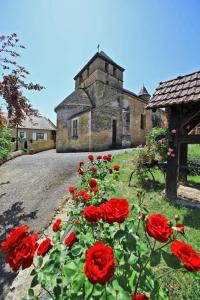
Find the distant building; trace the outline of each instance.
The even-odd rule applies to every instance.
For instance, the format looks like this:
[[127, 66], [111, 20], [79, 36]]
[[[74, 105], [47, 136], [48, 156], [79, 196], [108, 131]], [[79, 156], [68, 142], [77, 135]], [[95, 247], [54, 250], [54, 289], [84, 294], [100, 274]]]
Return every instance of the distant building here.
[[33, 116], [29, 117], [27, 116], [25, 120], [22, 121], [22, 124], [15, 128], [9, 125], [9, 121], [7, 117], [7, 114], [4, 114], [5, 118], [7, 119], [8, 125], [11, 129], [11, 136], [13, 139], [13, 145], [12, 150], [15, 150], [16, 145], [15, 141], [18, 136], [18, 149], [27, 149], [28, 153], [33, 153], [41, 151], [55, 148], [56, 138], [56, 126], [47, 118], [43, 116]]
[[103, 149], [127, 147], [140, 144], [146, 143], [146, 135], [152, 127], [152, 112], [145, 109], [150, 96], [146, 88], [143, 86], [138, 95], [128, 90], [123, 88], [123, 75], [124, 69], [112, 60], [108, 55], [102, 51], [96, 53], [74, 78], [75, 82], [75, 90], [58, 105], [55, 109], [57, 116], [57, 137], [56, 146], [57, 152], [103, 150]]
[[[26, 119], [21, 123], [23, 124], [18, 126], [18, 137], [22, 139], [26, 139], [34, 141], [39, 140], [56, 140], [56, 126], [47, 118], [43, 116], [32, 116], [30, 117], [26, 117]], [[13, 129], [14, 132], [16, 132], [16, 129]]]

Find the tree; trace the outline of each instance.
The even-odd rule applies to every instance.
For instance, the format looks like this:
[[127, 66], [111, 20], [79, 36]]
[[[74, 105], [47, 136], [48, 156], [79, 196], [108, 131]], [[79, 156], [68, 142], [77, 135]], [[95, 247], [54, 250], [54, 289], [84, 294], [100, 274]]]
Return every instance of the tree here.
[[[30, 90], [34, 90], [39, 91], [44, 88], [38, 84], [28, 83], [25, 81], [26, 77], [29, 73], [24, 67], [19, 65], [15, 60], [20, 57], [20, 55], [17, 50], [26, 48], [20, 44], [17, 36], [14, 32], [13, 34], [6, 36], [0, 36], [0, 71], [1, 75], [0, 80], [0, 95], [3, 99], [5, 101], [8, 112], [8, 117], [10, 124], [14, 127], [18, 127], [26, 117], [31, 115], [38, 116], [38, 110], [34, 109], [29, 101], [23, 94], [24, 89]], [[0, 125], [1, 123], [1, 116], [0, 114]]]

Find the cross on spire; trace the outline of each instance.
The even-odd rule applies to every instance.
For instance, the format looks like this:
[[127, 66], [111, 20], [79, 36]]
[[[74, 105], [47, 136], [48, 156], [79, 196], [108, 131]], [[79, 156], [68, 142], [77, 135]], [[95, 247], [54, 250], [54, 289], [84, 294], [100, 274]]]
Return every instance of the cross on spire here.
[[97, 47], [99, 53], [99, 51], [100, 45], [98, 43]]

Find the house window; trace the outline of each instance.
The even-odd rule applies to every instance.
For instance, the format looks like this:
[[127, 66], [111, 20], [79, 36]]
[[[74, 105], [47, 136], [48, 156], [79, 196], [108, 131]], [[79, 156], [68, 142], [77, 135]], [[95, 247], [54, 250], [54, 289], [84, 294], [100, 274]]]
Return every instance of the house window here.
[[72, 119], [72, 136], [73, 138], [77, 138], [78, 136], [78, 119], [74, 119], [73, 121]]
[[19, 132], [19, 137], [22, 138], [26, 137], [25, 136], [24, 132], [19, 131], [21, 132]]
[[117, 68], [113, 67], [113, 76], [116, 77], [116, 69]]
[[140, 127], [140, 128], [144, 130], [146, 127], [146, 115], [142, 114], [141, 113]]
[[37, 133], [36, 136], [36, 140], [44, 140], [44, 133]]
[[109, 66], [107, 62], [105, 62], [105, 72], [109, 73], [108, 72], [108, 68]]

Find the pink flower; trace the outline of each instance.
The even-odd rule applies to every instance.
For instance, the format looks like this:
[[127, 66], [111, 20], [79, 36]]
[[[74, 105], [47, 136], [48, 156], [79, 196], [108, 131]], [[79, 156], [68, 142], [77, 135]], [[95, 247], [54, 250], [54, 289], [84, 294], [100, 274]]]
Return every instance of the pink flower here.
[[171, 132], [172, 134], [176, 134], [176, 129], [172, 129]]

